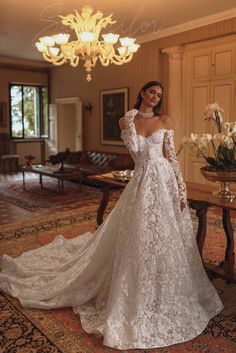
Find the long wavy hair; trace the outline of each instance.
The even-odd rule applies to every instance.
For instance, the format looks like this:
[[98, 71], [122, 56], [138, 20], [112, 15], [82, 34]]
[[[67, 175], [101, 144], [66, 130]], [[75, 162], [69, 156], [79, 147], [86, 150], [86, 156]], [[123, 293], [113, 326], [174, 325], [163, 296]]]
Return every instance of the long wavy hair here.
[[[157, 86], [161, 88], [163, 93], [163, 88], [162, 84], [158, 81], [149, 81], [142, 87], [136, 99], [136, 101], [133, 108], [139, 110], [140, 106], [141, 106], [142, 100], [143, 99], [141, 95], [143, 91], [145, 91], [149, 88], [153, 86]], [[162, 96], [160, 100], [158, 103], [154, 108], [153, 106], [153, 111], [155, 115], [160, 115], [161, 111], [162, 100]]]

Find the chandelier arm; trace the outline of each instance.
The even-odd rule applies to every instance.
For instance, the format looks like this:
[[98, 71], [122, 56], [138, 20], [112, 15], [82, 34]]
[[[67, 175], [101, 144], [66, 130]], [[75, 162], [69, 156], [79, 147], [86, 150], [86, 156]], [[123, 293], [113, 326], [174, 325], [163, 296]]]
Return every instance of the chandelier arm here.
[[73, 57], [70, 61], [70, 65], [73, 67], [76, 67], [79, 63], [79, 56], [75, 56], [77, 57]]
[[[71, 41], [73, 42], [66, 43], [61, 45], [60, 47], [61, 51], [61, 55], [65, 57], [65, 59], [71, 59], [75, 54], [75, 50], [77, 43], [76, 41]], [[69, 53], [68, 51], [68, 47], [70, 51]]]
[[[98, 46], [100, 51], [100, 55], [99, 55], [101, 63], [103, 62], [103, 63], [111, 60], [109, 59], [115, 55], [115, 52], [114, 48], [112, 44], [108, 45], [106, 45], [104, 41], [100, 41], [99, 43], [98, 41]], [[109, 63], [107, 64], [103, 64], [103, 66], [108, 66]]]
[[99, 55], [99, 58], [102, 65], [103, 66], [107, 67], [110, 63], [111, 59], [110, 58], [106, 58], [105, 56], [105, 58], [101, 55]]
[[67, 26], [71, 26], [73, 29], [76, 24], [77, 26], [79, 22], [83, 22], [83, 20], [80, 15], [79, 15], [77, 11], [75, 11], [76, 13], [76, 15], [70, 14], [66, 16], [58, 16], [62, 18], [62, 23]]
[[110, 15], [110, 16], [103, 18], [100, 20], [99, 21], [97, 24], [97, 26], [101, 27], [99, 28], [104, 28], [109, 24], [113, 24], [117, 22], [116, 20], [111, 20], [111, 16], [113, 15]]
[[112, 24], [118, 22], [116, 21], [112, 21], [110, 17], [113, 15], [110, 16], [105, 18], [100, 19], [97, 24], [95, 22], [93, 28], [96, 30], [94, 31], [96, 35], [95, 34], [95, 39], [98, 40], [99, 40], [99, 36], [102, 29], [102, 28], [106, 28], [108, 24]]
[[66, 61], [66, 59], [61, 55], [57, 57], [52, 56], [47, 52], [43, 52], [43, 56], [45, 60], [49, 62], [55, 64], [53, 65], [59, 66], [65, 63]]
[[116, 65], [123, 65], [121, 64], [127, 63], [131, 61], [133, 57], [133, 53], [130, 53], [128, 56], [124, 57], [122, 57], [118, 55], [116, 55], [111, 58], [111, 62], [115, 64]]
[[47, 56], [46, 52], [43, 52], [42, 54], [44, 59], [48, 62], [52, 63], [52, 58], [48, 56]]
[[76, 22], [78, 23], [82, 21], [83, 21], [82, 18], [82, 16], [77, 12], [79, 11], [75, 10], [75, 14], [74, 17]]
[[74, 30], [76, 34], [77, 39], [80, 40], [80, 34], [77, 27], [74, 27]]

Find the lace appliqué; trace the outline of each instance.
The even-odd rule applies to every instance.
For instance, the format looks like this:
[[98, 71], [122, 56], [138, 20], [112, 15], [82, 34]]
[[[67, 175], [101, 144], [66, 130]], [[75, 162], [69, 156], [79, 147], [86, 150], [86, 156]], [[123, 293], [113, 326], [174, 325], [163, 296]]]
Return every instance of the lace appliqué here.
[[187, 204], [187, 192], [186, 185], [183, 179], [178, 160], [177, 160], [174, 143], [174, 131], [172, 130], [166, 130], [166, 132], [164, 140], [164, 146], [167, 153], [167, 157], [174, 171], [176, 179], [178, 184], [180, 197], [182, 203], [185, 205]]
[[134, 118], [135, 116], [138, 112], [138, 110], [134, 109], [125, 114], [125, 121], [126, 127], [121, 133], [121, 137], [124, 141], [134, 161], [136, 161], [139, 148], [137, 137], [134, 124]]

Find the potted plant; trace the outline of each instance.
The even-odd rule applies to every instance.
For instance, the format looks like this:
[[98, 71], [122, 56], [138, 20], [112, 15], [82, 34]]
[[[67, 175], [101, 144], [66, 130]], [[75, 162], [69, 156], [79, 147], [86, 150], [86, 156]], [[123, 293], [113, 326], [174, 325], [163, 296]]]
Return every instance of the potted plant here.
[[227, 198], [231, 199], [235, 197], [234, 193], [230, 189], [230, 183], [236, 181], [236, 161], [235, 157], [236, 149], [236, 122], [224, 122], [221, 114], [224, 110], [216, 103], [207, 105], [205, 113], [205, 120], [212, 121], [216, 129], [216, 133], [203, 133], [202, 135], [194, 133], [191, 133], [190, 137], [184, 137], [180, 146], [179, 153], [184, 147], [184, 145], [188, 145], [191, 151], [194, 151], [198, 157], [203, 157], [206, 162], [206, 166], [202, 167], [201, 170], [202, 175], [208, 180], [221, 183], [220, 190], [216, 193], [213, 194], [218, 197]]

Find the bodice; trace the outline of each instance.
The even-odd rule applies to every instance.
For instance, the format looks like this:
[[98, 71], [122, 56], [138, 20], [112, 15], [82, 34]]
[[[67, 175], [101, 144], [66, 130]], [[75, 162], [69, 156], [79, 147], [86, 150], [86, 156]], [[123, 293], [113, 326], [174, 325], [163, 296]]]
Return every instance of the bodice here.
[[162, 128], [155, 131], [147, 137], [137, 134], [136, 130], [135, 125], [132, 118], [126, 119], [126, 129], [122, 131], [121, 137], [122, 137], [128, 149], [134, 160], [137, 168], [137, 164], [145, 164], [153, 162], [156, 163], [157, 159], [164, 158], [163, 153], [163, 145], [165, 137], [167, 130]]
[[147, 137], [137, 134], [138, 144], [138, 151], [141, 153], [139, 154], [148, 158], [146, 159], [151, 159], [162, 158], [163, 156], [163, 143], [166, 130], [164, 129], [159, 129], [155, 131], [152, 134]]
[[[183, 203], [186, 204], [187, 200], [186, 193], [186, 188], [176, 156], [174, 144], [174, 131], [169, 129], [162, 128], [155, 131], [147, 137], [137, 134], [136, 128], [134, 123], [134, 119], [137, 114], [137, 109], [134, 109], [126, 113], [125, 118], [126, 129], [122, 130], [121, 137], [124, 141], [135, 163], [135, 168], [136, 172], [141, 173], [151, 170], [151, 174], [155, 169], [156, 173], [160, 173], [165, 176], [171, 168], [175, 175], [179, 188], [180, 196]], [[166, 158], [164, 158], [163, 149], [164, 149]]]

